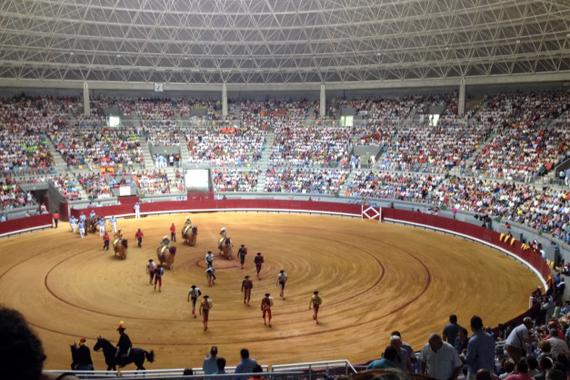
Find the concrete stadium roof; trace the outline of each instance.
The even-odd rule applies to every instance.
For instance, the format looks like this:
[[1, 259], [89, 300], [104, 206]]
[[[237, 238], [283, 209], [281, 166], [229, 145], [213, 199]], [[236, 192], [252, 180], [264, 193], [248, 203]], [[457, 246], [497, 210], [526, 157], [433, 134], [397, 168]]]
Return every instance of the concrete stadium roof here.
[[485, 78], [550, 74], [559, 79], [570, 78], [570, 2], [565, 0], [219, 0], [3, 0], [0, 5], [0, 83], [50, 83], [57, 81], [137, 85], [159, 82], [176, 87], [214, 88], [224, 83], [228, 86], [270, 88], [274, 84], [313, 88], [322, 83], [337, 87], [358, 88], [367, 84], [401, 82], [418, 83], [459, 82], [459, 78]]

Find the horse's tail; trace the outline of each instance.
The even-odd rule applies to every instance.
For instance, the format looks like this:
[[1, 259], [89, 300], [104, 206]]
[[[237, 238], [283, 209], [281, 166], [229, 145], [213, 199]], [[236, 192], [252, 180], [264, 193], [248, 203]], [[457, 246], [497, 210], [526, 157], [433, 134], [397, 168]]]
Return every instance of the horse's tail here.
[[144, 353], [147, 361], [151, 362], [150, 363], [154, 362], [155, 357], [154, 356], [154, 351], [152, 350], [149, 352], [145, 350]]

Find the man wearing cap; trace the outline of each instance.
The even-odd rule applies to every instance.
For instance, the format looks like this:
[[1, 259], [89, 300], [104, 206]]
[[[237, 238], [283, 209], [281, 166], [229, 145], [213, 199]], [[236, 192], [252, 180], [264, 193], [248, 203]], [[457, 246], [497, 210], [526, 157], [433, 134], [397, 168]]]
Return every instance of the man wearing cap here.
[[215, 257], [212, 251], [208, 251], [206, 255], [205, 256], [205, 260], [208, 267], [208, 268], [213, 266], [214, 257]]
[[242, 244], [239, 249], [237, 255], [240, 260], [240, 268], [243, 269], [244, 269], [245, 258], [247, 254], [247, 248]]
[[221, 254], [222, 248], [222, 246], [225, 241], [226, 241], [227, 237], [227, 231], [226, 227], [222, 227], [219, 234], [222, 236], [219, 240], [218, 248], [219, 248]]
[[169, 240], [167, 235], [165, 235], [162, 240], [161, 243], [161, 245], [164, 247], [168, 247], [169, 249], [170, 245], [170, 240]]
[[277, 281], [276, 286], [280, 286], [280, 296], [284, 301], [285, 297], [284, 293], [285, 287], [285, 285], [288, 279], [288, 276], [285, 270], [280, 270], [280, 272], [277, 276]]
[[213, 302], [212, 301], [209, 297], [208, 295], [204, 295], [203, 299], [200, 305], [199, 311], [200, 315], [203, 315], [203, 319], [204, 331], [208, 330], [209, 311], [210, 311], [213, 306]]
[[[90, 349], [85, 345], [86, 341], [86, 338], [81, 338], [79, 342], [79, 346], [76, 350], [74, 355], [74, 364], [72, 367], [73, 370], [84, 371], [93, 371], [94, 369], [93, 364], [90, 353]], [[74, 345], [71, 347], [75, 347], [75, 343]]]
[[310, 309], [312, 308], [314, 311], [313, 318], [316, 322], [316, 324], [319, 324], [318, 319], [318, 313], [320, 306], [322, 303], [322, 299], [319, 295], [319, 291], [314, 291], [313, 295], [311, 298], [309, 308]]
[[116, 346], [117, 350], [115, 357], [118, 359], [120, 366], [125, 366], [121, 364], [124, 361], [121, 359], [128, 357], [131, 349], [132, 348], [132, 344], [129, 337], [125, 332], [124, 322], [120, 320], [119, 326], [116, 330], [119, 332], [120, 336], [119, 340]]
[[150, 285], [153, 285], [154, 275], [155, 275], [155, 271], [157, 267], [156, 263], [154, 263], [153, 259], [149, 259], [148, 263], [146, 267], [146, 273], [149, 275], [150, 279]]
[[244, 296], [244, 300], [243, 303], [250, 307], [251, 290], [253, 287], [253, 283], [249, 275], [246, 275], [243, 281], [242, 280], [242, 285], [241, 290]]
[[199, 296], [202, 294], [200, 290], [196, 285], [192, 285], [190, 291], [189, 289], [188, 298], [188, 302], [192, 301], [192, 314], [196, 319], [196, 315], [195, 310], [197, 301]]
[[123, 238], [122, 229], [119, 229], [114, 235], [115, 240], [114, 241], [114, 247], [117, 247], [120, 242]]
[[[266, 293], [264, 298], [262, 299], [261, 303], [262, 317], [264, 320], [264, 325], [269, 325], [267, 326], [271, 327], [271, 321], [272, 317], [271, 308], [273, 305], [273, 299], [270, 295], [270, 293]], [[268, 323], [266, 320], [266, 315], [268, 318]]]

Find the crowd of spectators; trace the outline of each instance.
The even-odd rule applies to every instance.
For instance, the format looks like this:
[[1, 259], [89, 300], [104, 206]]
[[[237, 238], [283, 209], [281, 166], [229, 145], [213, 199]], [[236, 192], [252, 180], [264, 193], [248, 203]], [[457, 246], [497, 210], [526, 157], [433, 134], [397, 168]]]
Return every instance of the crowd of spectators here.
[[66, 106], [72, 103], [72, 99], [68, 98], [34, 97], [22, 96], [0, 99], [0, 172], [8, 175], [13, 174], [17, 175], [42, 172], [48, 173], [54, 162], [52, 155], [48, 148], [47, 131], [55, 131], [65, 126], [69, 118]]
[[100, 166], [120, 166], [133, 168], [140, 167], [144, 162], [144, 157], [135, 129], [129, 127], [107, 128], [99, 128], [83, 129], [71, 128], [61, 129], [51, 135], [52, 140], [57, 150], [70, 167], [83, 166], [87, 167]]
[[147, 171], [142, 170], [132, 173], [132, 181], [141, 193], [148, 195], [159, 194], [170, 194], [184, 191], [184, 178], [178, 169], [176, 172], [174, 178], [169, 178], [167, 173], [161, 170], [155, 171]]
[[232, 126], [196, 126], [189, 128], [185, 128], [185, 132], [188, 143], [189, 159], [189, 163], [211, 163], [217, 166], [249, 166], [257, 162], [261, 157], [263, 146], [265, 139], [265, 131], [261, 129]]
[[341, 187], [347, 179], [349, 171], [340, 169], [326, 169], [296, 168], [271, 168], [266, 171], [266, 176], [264, 188], [264, 192], [302, 193], [305, 194], [325, 194], [334, 195], [339, 193]]
[[495, 136], [488, 143], [474, 161], [471, 168], [473, 172], [496, 178], [526, 182], [530, 182], [534, 177], [544, 175], [549, 171], [564, 157], [570, 152], [570, 132], [567, 127], [545, 126], [538, 124], [529, 125], [525, 123], [517, 125], [506, 125], [495, 130]]
[[570, 191], [546, 189], [539, 189], [529, 185], [519, 184], [512, 182], [501, 182], [485, 179], [475, 179], [463, 177], [451, 177], [426, 196], [427, 202], [439, 205], [491, 216], [493, 218], [501, 217], [511, 221], [523, 224], [570, 243]]
[[259, 169], [254, 169], [250, 171], [242, 171], [227, 169], [214, 169], [212, 173], [212, 178], [215, 191], [222, 192], [252, 192], [256, 191], [258, 182]]
[[76, 179], [70, 174], [65, 174], [61, 175], [54, 175], [50, 176], [49, 180], [60, 192], [66, 199], [73, 201], [77, 200], [81, 200], [80, 186], [81, 186], [80, 182]]
[[78, 174], [77, 178], [79, 182], [83, 187], [89, 198], [93, 200], [97, 199], [101, 199], [113, 197], [114, 195], [109, 184], [106, 179], [106, 176], [96, 172], [92, 173], [84, 174]]
[[398, 131], [395, 140], [384, 146], [386, 151], [380, 162], [380, 168], [384, 170], [427, 172], [442, 173], [456, 166], [465, 166], [466, 162], [485, 140], [490, 132], [490, 128], [473, 126], [466, 124], [454, 124], [456, 125], [437, 126], [414, 125]]
[[369, 171], [357, 170], [344, 195], [355, 197], [371, 197], [385, 199], [395, 199], [404, 201], [419, 202], [426, 202], [428, 196], [445, 178], [440, 175], [434, 175], [414, 173], [404, 173]]
[[329, 167], [336, 166], [348, 157], [351, 136], [351, 130], [347, 128], [328, 126], [307, 126], [301, 123], [288, 123], [275, 128], [275, 138], [270, 157], [270, 163], [274, 166], [313, 166], [317, 165]]
[[37, 205], [31, 193], [27, 193], [20, 188], [18, 181], [8, 178], [0, 180], [0, 211], [11, 210], [23, 207]]

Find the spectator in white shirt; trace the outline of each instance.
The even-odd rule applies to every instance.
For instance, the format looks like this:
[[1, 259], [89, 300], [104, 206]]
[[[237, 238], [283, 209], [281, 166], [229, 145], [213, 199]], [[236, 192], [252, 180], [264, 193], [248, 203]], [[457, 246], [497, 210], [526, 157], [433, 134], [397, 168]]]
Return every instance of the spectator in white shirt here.
[[436, 333], [431, 333], [428, 339], [428, 344], [425, 345], [421, 352], [421, 373], [439, 380], [451, 380], [456, 379], [459, 374], [462, 367], [462, 363], [454, 347], [448, 343], [443, 341], [440, 335]]

